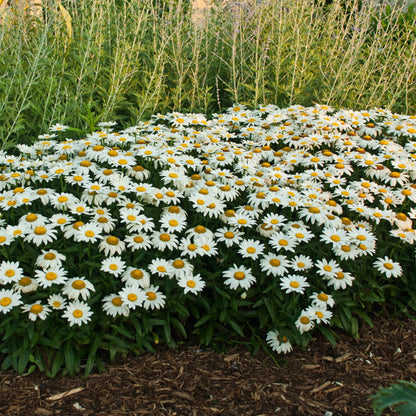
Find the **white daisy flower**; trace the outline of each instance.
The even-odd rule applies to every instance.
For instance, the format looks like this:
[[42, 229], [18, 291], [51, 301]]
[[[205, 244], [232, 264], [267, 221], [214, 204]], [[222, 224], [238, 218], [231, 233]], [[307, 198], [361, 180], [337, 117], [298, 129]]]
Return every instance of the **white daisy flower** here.
[[42, 225], [35, 226], [32, 231], [25, 236], [24, 241], [35, 244], [36, 246], [45, 245], [57, 239], [57, 230], [55, 229], [53, 224], [42, 224]]
[[323, 260], [318, 260], [315, 264], [316, 269], [317, 267], [317, 273], [320, 275], [324, 277], [333, 277], [337, 272], [341, 272], [342, 270], [337, 262], [333, 260], [328, 261], [325, 259], [321, 259]]
[[128, 308], [133, 310], [137, 307], [141, 307], [146, 297], [144, 290], [137, 286], [129, 286], [122, 289], [119, 293], [119, 297]]
[[288, 338], [284, 335], [280, 335], [279, 331], [277, 330], [272, 330], [267, 333], [266, 341], [273, 351], [285, 354], [291, 351], [292, 351], [292, 346]]
[[295, 325], [298, 330], [301, 334], [311, 331], [314, 327], [315, 323], [312, 316], [311, 315], [310, 311], [306, 310], [302, 310], [298, 318], [295, 322]]
[[13, 289], [18, 292], [24, 293], [28, 293], [36, 291], [39, 285], [38, 284], [35, 279], [30, 278], [30, 277], [25, 276], [20, 278], [18, 282], [13, 286]]
[[93, 314], [92, 310], [86, 302], [80, 301], [76, 300], [76, 301], [71, 302], [66, 306], [65, 311], [62, 315], [62, 317], [66, 318], [71, 326], [75, 325], [79, 325], [86, 324], [90, 321]]
[[246, 213], [239, 213], [235, 212], [234, 216], [228, 218], [228, 222], [230, 225], [235, 227], [239, 229], [248, 228], [250, 228], [256, 225], [256, 221], [253, 217]]
[[21, 294], [10, 289], [4, 289], [0, 290], [0, 311], [4, 314], [8, 313], [13, 308], [23, 303], [21, 300]]
[[149, 271], [153, 274], [163, 277], [167, 277], [171, 278], [173, 276], [173, 272], [171, 263], [167, 260], [159, 258], [154, 258], [148, 266]]
[[60, 285], [65, 283], [67, 279], [66, 274], [67, 276], [67, 271], [63, 269], [58, 267], [46, 269], [40, 270], [36, 270], [35, 273], [36, 282], [42, 287], [45, 288], [51, 287], [53, 285]]
[[256, 282], [256, 278], [252, 275], [252, 270], [243, 266], [238, 266], [234, 264], [233, 266], [223, 272], [223, 277], [226, 279], [223, 284], [229, 285], [231, 289], [235, 290], [241, 288], [247, 289], [251, 286]]
[[327, 281], [328, 286], [333, 286], [334, 290], [345, 289], [348, 287], [346, 286], [352, 286], [353, 282], [356, 278], [350, 274], [352, 273], [344, 272], [341, 270], [336, 272], [332, 275], [330, 276], [326, 276], [322, 277]]
[[297, 245], [298, 244], [295, 238], [287, 233], [283, 232], [277, 232], [272, 235], [271, 235], [269, 239], [269, 243], [274, 249], [278, 251], [282, 250], [294, 252]]
[[56, 214], [52, 215], [49, 219], [50, 223], [54, 225], [55, 227], [60, 228], [61, 231], [63, 231], [65, 226], [72, 224], [75, 220], [74, 218], [69, 215], [61, 213], [60, 214]]
[[285, 293], [289, 293], [294, 292], [298, 293], [303, 294], [305, 290], [305, 288], [310, 286], [305, 276], [299, 275], [289, 274], [291, 275], [284, 276], [281, 280], [279, 284], [282, 290], [285, 290]]
[[285, 255], [277, 255], [273, 253], [268, 253], [268, 254], [263, 256], [263, 257], [260, 261], [260, 266], [262, 271], [265, 271], [268, 276], [272, 275], [273, 276], [283, 276], [286, 272], [287, 274], [290, 263]]
[[178, 285], [184, 289], [184, 293], [186, 294], [190, 292], [197, 295], [200, 291], [202, 291], [205, 286], [205, 282], [204, 282], [201, 277], [199, 273], [195, 275], [183, 275], [179, 278], [178, 283]]
[[136, 268], [129, 266], [122, 275], [121, 279], [127, 287], [134, 286], [144, 288], [150, 286], [150, 274], [145, 270]]
[[80, 226], [77, 231], [74, 235], [74, 240], [78, 242], [86, 242], [95, 243], [103, 238], [101, 233], [102, 229], [95, 223], [88, 223]]
[[100, 270], [111, 274], [117, 277], [121, 275], [124, 271], [126, 267], [126, 263], [118, 256], [112, 256], [103, 260], [102, 263]]
[[128, 248], [132, 249], [133, 251], [140, 250], [147, 250], [151, 248], [152, 246], [150, 237], [147, 234], [143, 233], [137, 233], [130, 235], [126, 236], [125, 240], [125, 244], [126, 242]]
[[154, 248], [160, 251], [169, 250], [173, 250], [177, 248], [179, 242], [177, 237], [175, 234], [166, 232], [167, 231], [161, 230], [163, 231], [154, 231], [153, 235], [151, 237], [151, 241]]
[[180, 278], [184, 275], [192, 275], [194, 266], [185, 258], [177, 258], [171, 261], [172, 269], [173, 272], [176, 278]]
[[102, 307], [104, 311], [108, 315], [114, 317], [119, 316], [117, 315], [122, 315], [126, 317], [130, 315], [130, 309], [126, 302], [122, 300], [119, 294], [110, 294], [102, 299], [103, 303]]
[[333, 297], [323, 292], [314, 292], [310, 297], [311, 300], [312, 298], [312, 304], [315, 305], [321, 309], [325, 309], [328, 307], [333, 307], [335, 303], [335, 301]]
[[15, 283], [19, 281], [23, 276], [23, 269], [20, 267], [19, 262], [2, 261], [0, 265], [0, 284], [5, 285], [9, 283]]
[[312, 259], [308, 256], [302, 255], [297, 255], [292, 258], [290, 262], [290, 268], [291, 268], [295, 271], [304, 271], [308, 270], [313, 267], [313, 263]]
[[65, 308], [67, 304], [67, 303], [66, 299], [62, 296], [58, 294], [53, 294], [49, 296], [48, 301], [47, 301], [49, 306], [56, 310], [61, 310]]
[[66, 256], [56, 251], [56, 250], [51, 249], [49, 250], [42, 250], [42, 254], [38, 256], [36, 260], [35, 265], [42, 268], [51, 268], [60, 267], [62, 266], [62, 262], [65, 262], [66, 258]]
[[183, 254], [184, 255], [190, 257], [188, 258], [193, 258], [204, 255], [205, 253], [204, 249], [200, 246], [194, 242], [192, 238], [182, 238], [179, 245], [179, 250], [181, 250]]
[[238, 253], [244, 258], [250, 258], [254, 260], [256, 260], [263, 252], [265, 247], [264, 244], [263, 244], [258, 241], [251, 239], [244, 239], [239, 243], [240, 249], [239, 247]]
[[104, 253], [107, 256], [112, 256], [116, 254], [122, 254], [126, 247], [126, 244], [121, 240], [117, 237], [112, 235], [104, 235], [99, 245], [98, 246], [99, 251]]
[[21, 307], [24, 312], [29, 312], [28, 316], [30, 320], [35, 321], [38, 319], [45, 320], [47, 316], [51, 310], [48, 306], [43, 305], [39, 302], [38, 302], [30, 304], [26, 304]]
[[146, 309], [159, 309], [164, 307], [165, 303], [166, 296], [161, 292], [159, 290], [159, 286], [154, 286], [152, 285], [145, 289], [145, 299], [143, 303], [143, 307]]
[[244, 233], [233, 227], [221, 227], [223, 228], [218, 228], [215, 233], [216, 241], [225, 243], [226, 247], [231, 247], [234, 245], [238, 245], [242, 239], [244, 235]]
[[85, 302], [90, 296], [90, 292], [94, 292], [95, 289], [92, 283], [88, 281], [85, 277], [75, 277], [67, 280], [62, 290], [62, 294], [67, 296], [69, 299], [73, 299], [78, 300], [80, 296]]
[[166, 213], [161, 216], [160, 220], [160, 224], [161, 228], [165, 229], [170, 233], [179, 232], [183, 231], [186, 227], [186, 217], [182, 215], [174, 214], [170, 213]]
[[373, 264], [373, 265], [379, 272], [383, 274], [388, 278], [395, 277], [399, 277], [402, 275], [403, 271], [402, 267], [399, 262], [394, 262], [393, 260], [386, 256], [383, 258], [379, 257]]
[[317, 305], [312, 305], [307, 308], [307, 310], [313, 318], [316, 323], [319, 324], [322, 322], [325, 324], [329, 324], [330, 320], [332, 317], [333, 313], [325, 308], [322, 308]]

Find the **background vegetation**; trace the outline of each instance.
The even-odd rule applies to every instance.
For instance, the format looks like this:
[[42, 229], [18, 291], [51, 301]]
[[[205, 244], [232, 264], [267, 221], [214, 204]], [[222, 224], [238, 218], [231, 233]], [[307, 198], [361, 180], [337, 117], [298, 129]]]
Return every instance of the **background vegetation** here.
[[396, 112], [410, 113], [416, 110], [416, 33], [414, 4], [405, 12], [399, 7], [373, 6], [369, 3], [356, 0], [336, 0], [330, 3], [320, 0], [255, 0], [215, 2], [205, 20], [194, 23], [190, 2], [183, 0], [99, 0], [46, 0], [43, 5], [43, 20], [10, 11], [0, 29], [0, 147], [9, 148], [16, 142], [29, 143], [56, 121], [90, 131], [97, 121], [116, 120], [122, 126], [131, 125], [156, 113], [171, 111], [211, 113], [219, 112], [237, 102], [252, 106], [270, 103], [283, 107], [293, 104], [310, 105], [314, 103], [329, 104], [335, 108], [365, 109], [372, 107], [386, 107]]

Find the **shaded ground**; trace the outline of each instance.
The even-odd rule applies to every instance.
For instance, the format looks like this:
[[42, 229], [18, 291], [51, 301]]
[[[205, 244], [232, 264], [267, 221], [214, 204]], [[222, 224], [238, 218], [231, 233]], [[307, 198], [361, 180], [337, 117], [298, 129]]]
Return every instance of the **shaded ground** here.
[[[356, 340], [344, 334], [340, 334], [337, 346], [333, 346], [320, 335], [310, 344], [308, 351], [297, 350], [279, 360], [281, 367], [277, 366], [264, 351], [253, 357], [245, 349], [234, 349], [224, 354], [218, 354], [212, 351], [202, 351], [196, 347], [183, 348], [176, 352], [162, 349], [156, 354], [146, 354], [109, 365], [104, 374], [93, 374], [85, 379], [81, 375], [73, 377], [61, 376], [51, 379], [41, 374], [18, 377], [12, 372], [0, 372], [0, 414], [9, 416], [16, 415], [34, 416], [65, 415], [232, 415], [293, 415], [302, 416], [373, 415], [370, 397], [376, 390], [400, 379], [416, 382], [416, 322], [412, 320], [378, 319], [372, 329], [362, 323], [360, 340]], [[397, 414], [392, 411], [383, 414]]]

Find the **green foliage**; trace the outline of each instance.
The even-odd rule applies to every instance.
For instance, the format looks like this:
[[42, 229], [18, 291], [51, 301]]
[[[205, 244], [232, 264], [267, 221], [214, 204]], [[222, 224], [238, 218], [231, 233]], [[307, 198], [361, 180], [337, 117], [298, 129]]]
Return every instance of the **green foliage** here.
[[393, 384], [386, 388], [379, 389], [376, 394], [372, 396], [373, 402], [373, 408], [376, 416], [381, 416], [384, 410], [391, 407], [398, 411], [400, 416], [411, 416], [416, 415], [416, 385], [410, 382], [399, 380], [397, 383]]

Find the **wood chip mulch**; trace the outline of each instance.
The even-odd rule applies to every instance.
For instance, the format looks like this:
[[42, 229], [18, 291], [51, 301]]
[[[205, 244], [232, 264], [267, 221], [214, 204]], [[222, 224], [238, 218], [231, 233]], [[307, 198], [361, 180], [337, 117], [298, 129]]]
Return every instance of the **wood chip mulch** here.
[[[85, 379], [81, 374], [73, 377], [59, 375], [52, 379], [38, 373], [20, 377], [11, 371], [0, 372], [0, 414], [5, 416], [96, 415], [188, 415], [192, 416], [227, 415], [271, 416], [275, 415], [342, 416], [373, 415], [370, 396], [381, 387], [385, 387], [398, 380], [416, 381], [416, 321], [407, 318], [399, 319], [377, 319], [372, 329], [363, 323], [361, 327], [360, 338], [356, 340], [346, 334], [340, 333], [336, 347], [319, 335], [309, 344], [307, 351], [297, 349], [291, 354], [279, 358], [280, 367], [263, 351], [254, 357], [244, 348], [235, 348], [223, 354], [194, 347], [182, 347], [176, 351], [160, 348], [156, 354], [146, 353], [140, 356], [109, 364], [104, 374], [92, 374]], [[397, 415], [391, 408], [382, 415]]]

